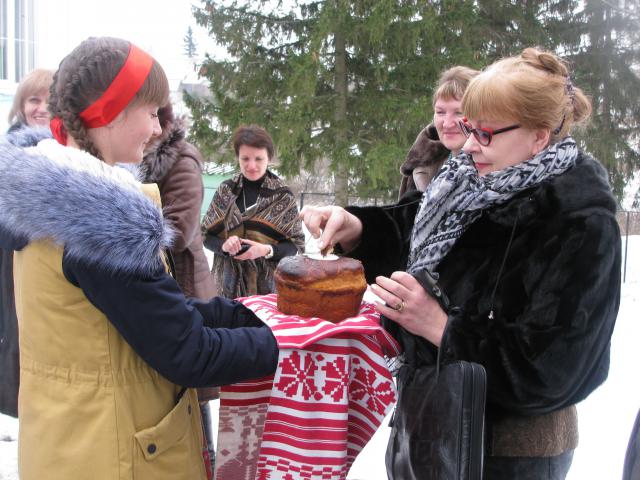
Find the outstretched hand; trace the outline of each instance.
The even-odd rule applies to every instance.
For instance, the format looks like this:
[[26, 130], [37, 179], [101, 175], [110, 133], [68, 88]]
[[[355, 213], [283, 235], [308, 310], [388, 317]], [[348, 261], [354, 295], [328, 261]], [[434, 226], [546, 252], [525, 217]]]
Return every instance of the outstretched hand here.
[[414, 277], [408, 273], [396, 270], [389, 278], [382, 276], [376, 277], [376, 284], [371, 285], [372, 291], [386, 303], [376, 303], [376, 308], [378, 312], [397, 323], [406, 330], [415, 335], [425, 338], [436, 346], [440, 345], [448, 317], [437, 301], [427, 293]]
[[362, 223], [358, 218], [348, 212], [343, 207], [331, 206], [321, 207], [305, 206], [300, 213], [300, 217], [314, 238], [320, 238], [319, 246], [321, 251], [340, 243], [344, 251], [348, 251], [354, 248], [359, 243], [362, 232]]

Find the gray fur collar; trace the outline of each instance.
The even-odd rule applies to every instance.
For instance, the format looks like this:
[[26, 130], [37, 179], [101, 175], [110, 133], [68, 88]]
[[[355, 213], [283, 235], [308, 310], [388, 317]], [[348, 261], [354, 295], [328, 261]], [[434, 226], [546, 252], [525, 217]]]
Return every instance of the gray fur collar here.
[[142, 181], [149, 183], [161, 182], [181, 156], [181, 151], [186, 134], [187, 126], [186, 117], [182, 116], [168, 123], [162, 131], [162, 134], [151, 141], [148, 145], [145, 151], [145, 155], [139, 167]]
[[49, 138], [53, 138], [50, 129], [45, 127], [32, 128], [28, 127], [22, 127], [9, 132], [5, 135], [4, 139], [14, 146], [25, 147], [35, 146], [40, 141]]
[[3, 186], [0, 190], [0, 237], [0, 244], [27, 243], [47, 238], [64, 247], [69, 259], [93, 263], [109, 271], [131, 274], [151, 274], [162, 265], [161, 250], [170, 246], [174, 230], [164, 221], [161, 209], [141, 192], [140, 185], [130, 173], [120, 168], [109, 166], [85, 152], [59, 145], [55, 140], [44, 140], [31, 148], [19, 148], [2, 139], [0, 143], [0, 176]]

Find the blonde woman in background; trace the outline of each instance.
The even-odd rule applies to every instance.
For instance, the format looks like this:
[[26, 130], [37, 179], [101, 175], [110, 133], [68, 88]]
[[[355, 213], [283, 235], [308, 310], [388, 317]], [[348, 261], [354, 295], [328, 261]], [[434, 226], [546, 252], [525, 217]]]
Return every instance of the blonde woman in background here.
[[399, 195], [399, 199], [407, 192], [414, 190], [424, 192], [428, 184], [442, 166], [447, 158], [459, 154], [466, 140], [460, 128], [458, 123], [462, 116], [462, 98], [467, 87], [472, 78], [480, 72], [464, 66], [455, 66], [444, 71], [439, 78], [433, 98], [434, 117], [432, 122], [420, 132], [400, 169], [403, 175]]
[[[15, 309], [13, 281], [13, 250], [0, 248], [0, 412], [15, 417], [19, 414], [17, 407], [19, 384], [19, 362], [18, 327]], [[26, 127], [49, 127], [50, 115], [48, 111], [49, 88], [53, 80], [53, 71], [38, 68], [25, 76], [18, 86], [8, 118], [11, 125], [7, 133], [7, 140], [11, 142], [18, 142], [19, 132]]]
[[49, 88], [53, 80], [53, 71], [44, 69], [36, 69], [25, 76], [21, 81], [18, 86], [8, 118], [10, 126], [8, 132], [12, 132], [25, 126], [36, 127], [49, 127], [50, 115], [48, 110]]

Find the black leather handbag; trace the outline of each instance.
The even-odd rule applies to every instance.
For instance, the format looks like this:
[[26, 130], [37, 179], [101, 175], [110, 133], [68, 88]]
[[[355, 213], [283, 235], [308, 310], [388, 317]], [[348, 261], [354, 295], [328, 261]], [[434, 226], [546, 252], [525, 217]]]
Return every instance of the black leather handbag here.
[[[397, 374], [399, 388], [397, 405], [391, 421], [391, 433], [385, 457], [388, 479], [393, 480], [481, 480], [483, 471], [484, 421], [486, 394], [486, 372], [480, 364], [464, 361], [457, 361], [441, 364], [440, 353], [446, 346], [442, 344], [431, 364], [424, 364], [424, 358], [417, 361], [416, 338], [407, 334], [404, 338], [406, 363], [401, 366]], [[447, 298], [429, 274], [414, 274], [425, 290], [437, 298], [445, 310], [449, 308]], [[446, 330], [442, 342], [446, 342]]]

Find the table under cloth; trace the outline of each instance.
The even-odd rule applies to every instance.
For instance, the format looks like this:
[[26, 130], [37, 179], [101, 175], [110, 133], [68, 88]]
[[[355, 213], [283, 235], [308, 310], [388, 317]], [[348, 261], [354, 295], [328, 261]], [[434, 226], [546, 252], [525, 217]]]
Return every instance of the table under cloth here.
[[358, 315], [336, 324], [317, 318], [305, 318], [279, 313], [276, 307], [276, 294], [239, 299], [273, 330], [280, 349], [276, 374], [254, 381], [221, 387], [215, 478], [219, 480], [344, 480], [358, 454], [373, 435], [396, 401], [396, 390], [384, 356], [393, 357], [399, 353], [398, 343], [380, 326], [379, 317], [372, 304], [363, 301]]

